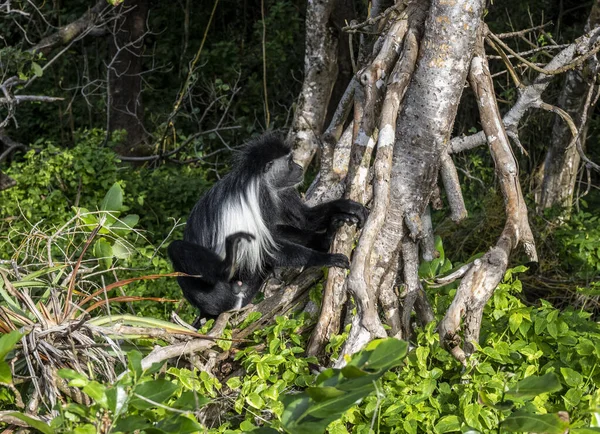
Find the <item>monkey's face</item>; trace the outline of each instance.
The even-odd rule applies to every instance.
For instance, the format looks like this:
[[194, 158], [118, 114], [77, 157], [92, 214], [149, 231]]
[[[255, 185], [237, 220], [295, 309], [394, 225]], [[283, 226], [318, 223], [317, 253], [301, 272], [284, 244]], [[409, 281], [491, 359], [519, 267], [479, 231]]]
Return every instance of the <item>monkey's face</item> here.
[[301, 166], [294, 161], [291, 153], [285, 156], [269, 162], [265, 168], [265, 178], [269, 185], [276, 189], [283, 189], [292, 187], [302, 182], [303, 180], [303, 170]]

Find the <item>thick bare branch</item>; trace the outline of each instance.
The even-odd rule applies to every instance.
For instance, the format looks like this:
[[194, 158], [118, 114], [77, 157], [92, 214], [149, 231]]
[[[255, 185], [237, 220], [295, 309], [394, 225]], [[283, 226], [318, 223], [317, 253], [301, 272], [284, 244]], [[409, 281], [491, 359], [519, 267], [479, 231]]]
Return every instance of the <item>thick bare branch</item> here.
[[[527, 111], [540, 101], [542, 94], [553, 79], [553, 75], [539, 74], [533, 83], [520, 91], [520, 96], [515, 104], [504, 116], [502, 120], [505, 127], [509, 133], [512, 131], [516, 133], [519, 122]], [[555, 70], [570, 63], [576, 53], [589, 51], [591, 46], [597, 39], [600, 34], [600, 28], [596, 28], [578, 39], [578, 40], [560, 52], [543, 68], [546, 70]], [[449, 153], [455, 153], [465, 151], [482, 145], [486, 143], [485, 133], [481, 131], [477, 133], [469, 136], [456, 137], [451, 140], [449, 149]]]
[[60, 28], [54, 33], [44, 38], [28, 51], [35, 53], [41, 53], [45, 55], [49, 54], [55, 47], [68, 44], [75, 39], [84, 33], [88, 33], [97, 25], [105, 10], [107, 10], [112, 6], [105, 0], [98, 0], [96, 4], [76, 20]]
[[[485, 305], [505, 273], [510, 253], [521, 241], [531, 261], [537, 260], [535, 245], [527, 217], [527, 211], [518, 179], [518, 166], [502, 123], [500, 114], [494, 92], [493, 81], [490, 74], [483, 46], [483, 39], [480, 39], [471, 63], [469, 79], [477, 100], [484, 132], [487, 137], [496, 168], [497, 175], [504, 198], [507, 217], [504, 229], [496, 245], [480, 259], [476, 260], [463, 277], [453, 301], [439, 327], [441, 343], [462, 363], [466, 365], [466, 358], [475, 350], [475, 344], [478, 340], [482, 314]], [[465, 327], [465, 347], [461, 349], [461, 339], [458, 333], [463, 316]]]

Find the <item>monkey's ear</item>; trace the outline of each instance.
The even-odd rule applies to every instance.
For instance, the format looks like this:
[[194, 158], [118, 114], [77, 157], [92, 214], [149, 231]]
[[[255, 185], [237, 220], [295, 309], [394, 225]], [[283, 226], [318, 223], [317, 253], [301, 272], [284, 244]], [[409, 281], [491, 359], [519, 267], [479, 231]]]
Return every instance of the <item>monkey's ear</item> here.
[[265, 173], [269, 171], [272, 167], [273, 165], [273, 161], [269, 161], [265, 166], [264, 171]]

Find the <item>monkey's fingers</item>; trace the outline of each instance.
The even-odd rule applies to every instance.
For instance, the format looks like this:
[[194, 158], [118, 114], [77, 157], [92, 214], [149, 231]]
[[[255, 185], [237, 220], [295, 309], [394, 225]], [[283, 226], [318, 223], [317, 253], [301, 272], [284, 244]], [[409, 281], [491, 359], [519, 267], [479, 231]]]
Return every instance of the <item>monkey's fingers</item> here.
[[350, 264], [349, 260], [345, 255], [341, 254], [332, 254], [331, 257], [330, 267], [336, 267], [344, 269], [348, 269], [350, 268]]

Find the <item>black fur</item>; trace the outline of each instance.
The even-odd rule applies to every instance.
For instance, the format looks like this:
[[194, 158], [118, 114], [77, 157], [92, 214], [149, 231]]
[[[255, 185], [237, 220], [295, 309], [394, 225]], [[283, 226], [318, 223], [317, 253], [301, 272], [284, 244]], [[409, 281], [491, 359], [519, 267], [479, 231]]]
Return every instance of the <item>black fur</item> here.
[[183, 241], [176, 241], [171, 244], [168, 252], [176, 271], [203, 276], [202, 278], [179, 277], [178, 281], [188, 301], [199, 308], [203, 316], [215, 316], [224, 311], [249, 303], [259, 290], [267, 275], [276, 267], [300, 267], [321, 266], [349, 268], [348, 258], [344, 255], [327, 253], [336, 229], [344, 223], [363, 225], [367, 215], [366, 209], [356, 202], [340, 199], [311, 208], [305, 205], [295, 187], [303, 178], [302, 168], [292, 160], [289, 146], [273, 136], [266, 136], [245, 146], [236, 159], [231, 172], [214, 185], [195, 205], [187, 222]]

